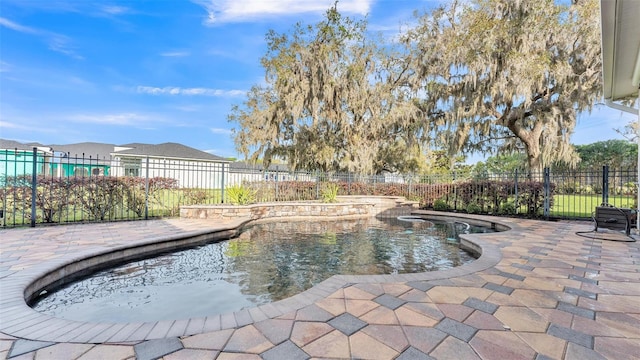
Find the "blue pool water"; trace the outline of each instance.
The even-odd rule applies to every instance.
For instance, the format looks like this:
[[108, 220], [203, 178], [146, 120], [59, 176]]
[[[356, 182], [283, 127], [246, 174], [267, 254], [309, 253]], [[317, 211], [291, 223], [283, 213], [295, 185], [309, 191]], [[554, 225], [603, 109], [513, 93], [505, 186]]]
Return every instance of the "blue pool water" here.
[[283, 299], [301, 292], [335, 274], [385, 274], [421, 272], [448, 269], [475, 260], [472, 256], [458, 247], [457, 235], [462, 232], [486, 232], [491, 230], [460, 224], [434, 223], [409, 218], [381, 220], [372, 219], [308, 222], [275, 222], [252, 225], [246, 228], [238, 238], [162, 255], [121, 265], [92, 275], [37, 298], [32, 305], [37, 310], [57, 317], [82, 321], [133, 322], [191, 318], [224, 313]]

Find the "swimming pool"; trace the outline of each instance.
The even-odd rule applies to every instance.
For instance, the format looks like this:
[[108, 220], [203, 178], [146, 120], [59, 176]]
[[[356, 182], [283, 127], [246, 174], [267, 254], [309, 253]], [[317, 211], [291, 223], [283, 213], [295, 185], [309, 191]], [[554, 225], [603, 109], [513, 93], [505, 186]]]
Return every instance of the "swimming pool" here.
[[162, 255], [121, 265], [95, 274], [38, 297], [31, 305], [38, 311], [69, 320], [121, 322], [168, 320], [198, 317], [234, 311], [283, 299], [301, 292], [335, 274], [384, 274], [421, 272], [447, 269], [473, 261], [473, 257], [459, 248], [456, 239], [459, 232], [486, 232], [491, 230], [458, 223], [433, 223], [413, 218], [378, 220], [370, 218], [357, 220], [286, 222], [271, 222], [247, 226], [238, 238]]

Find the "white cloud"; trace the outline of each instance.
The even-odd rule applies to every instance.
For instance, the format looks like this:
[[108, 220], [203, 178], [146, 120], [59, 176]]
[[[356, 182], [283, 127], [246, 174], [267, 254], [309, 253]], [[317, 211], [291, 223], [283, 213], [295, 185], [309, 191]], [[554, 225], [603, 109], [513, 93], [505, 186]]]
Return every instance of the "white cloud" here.
[[[203, 22], [207, 25], [212, 25], [217, 23], [232, 22], [243, 22], [268, 17], [306, 13], [323, 13], [333, 5], [336, 0], [321, 0], [311, 1], [289, 0], [245, 0], [241, 1], [233, 0], [191, 0], [195, 3], [203, 7], [207, 12], [207, 16]], [[345, 13], [366, 15], [368, 13], [374, 0], [343, 0], [338, 3], [338, 10]]]
[[9, 72], [12, 67], [9, 63], [2, 61], [0, 61], [0, 73], [3, 72]]
[[43, 1], [23, 0], [1, 0], [4, 2], [12, 3], [13, 6], [21, 7], [30, 10], [42, 11], [56, 13], [75, 13], [84, 14], [89, 16], [100, 17], [127, 14], [136, 13], [134, 9], [125, 6], [117, 5], [103, 5], [98, 2], [87, 1], [69, 0]]
[[231, 130], [230, 129], [220, 128], [210, 128], [210, 131], [215, 134], [223, 134], [228, 135], [226, 134], [231, 134]]
[[148, 116], [134, 113], [121, 113], [117, 114], [80, 114], [69, 117], [71, 120], [76, 122], [89, 123], [113, 125], [126, 126], [140, 126], [144, 123], [151, 121], [151, 120]]
[[[33, 124], [25, 125], [29, 121], [25, 119], [21, 119], [17, 117], [11, 117], [17, 119], [13, 121], [8, 121], [0, 120], [0, 127], [6, 131], [11, 130], [19, 132], [24, 132], [29, 134], [36, 133], [56, 133], [57, 129], [53, 128], [49, 126], [40, 126], [43, 124]], [[14, 141], [18, 139], [13, 138]]]
[[63, 12], [80, 12], [79, 8], [85, 5], [85, 2], [81, 2], [73, 0], [69, 1], [60, 0], [56, 1], [36, 1], [14, 0], [2, 0], [4, 4], [5, 2], [13, 6], [25, 8], [29, 10], [45, 11], [50, 12], [58, 13]]
[[66, 78], [71, 85], [76, 86], [80, 86], [91, 87], [95, 86], [91, 82], [84, 79], [80, 77], [71, 75], [71, 76], [66, 77]]
[[170, 87], [162, 87], [164, 88], [145, 86], [139, 86], [135, 89], [137, 93], [155, 95], [175, 95], [198, 96], [211, 96], [215, 97], [232, 96], [242, 96], [246, 94], [246, 91], [242, 90], [228, 90], [205, 88], [192, 88]]
[[195, 112], [200, 111], [202, 110], [202, 106], [198, 105], [179, 105], [177, 106], [173, 106], [174, 109], [184, 112]]
[[39, 34], [42, 32], [38, 30], [37, 29], [21, 25], [14, 22], [8, 19], [1, 17], [0, 18], [0, 25], [8, 28], [12, 30], [24, 33], [35, 34]]
[[17, 129], [26, 130], [31, 128], [27, 126], [23, 126], [12, 122], [4, 121], [0, 120], [0, 128], [11, 129]]
[[22, 25], [5, 18], [0, 17], [0, 26], [2, 26], [18, 32], [35, 35], [44, 39], [47, 43], [50, 50], [61, 53], [76, 59], [83, 59], [83, 57], [77, 54], [73, 49], [71, 45], [71, 39], [67, 36], [35, 28]]
[[184, 51], [174, 51], [172, 52], [165, 52], [160, 54], [161, 56], [166, 57], [185, 57], [190, 56], [190, 52]]
[[49, 41], [49, 49], [63, 54], [78, 60], [83, 60], [84, 58], [76, 53], [73, 49], [71, 45], [70, 46], [71, 41], [68, 37], [61, 35], [56, 34], [51, 37]]
[[112, 15], [116, 15], [123, 14], [129, 12], [129, 10], [127, 7], [119, 6], [103, 6], [101, 10], [105, 13]]

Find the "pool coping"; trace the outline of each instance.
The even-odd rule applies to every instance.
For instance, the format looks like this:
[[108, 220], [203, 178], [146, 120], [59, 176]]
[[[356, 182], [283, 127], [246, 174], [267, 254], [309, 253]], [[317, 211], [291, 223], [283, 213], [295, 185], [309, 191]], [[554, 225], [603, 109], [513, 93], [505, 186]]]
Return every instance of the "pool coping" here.
[[[99, 343], [122, 343], [164, 338], [174, 336], [188, 336], [215, 330], [234, 329], [266, 319], [271, 319], [302, 308], [328, 296], [340, 288], [359, 283], [400, 283], [439, 280], [463, 276], [487, 269], [497, 264], [503, 258], [499, 246], [483, 241], [482, 237], [491, 234], [466, 234], [461, 236], [462, 245], [481, 252], [480, 257], [472, 262], [449, 270], [407, 274], [369, 275], [334, 275], [309, 289], [286, 299], [233, 312], [197, 318], [128, 323], [88, 322], [75, 321], [55, 317], [35, 311], [27, 305], [27, 299], [42, 288], [73, 272], [93, 270], [98, 265], [95, 261], [106, 263], [147, 255], [153, 252], [161, 252], [233, 236], [251, 219], [239, 219], [214, 230], [187, 231], [176, 235], [170, 234], [142, 239], [130, 245], [119, 245], [108, 248], [92, 248], [59, 258], [41, 263], [3, 281], [0, 303], [3, 307], [0, 311], [0, 331], [15, 337], [48, 342]], [[519, 226], [503, 218], [454, 214], [450, 213], [442, 214], [431, 211], [415, 211], [411, 213], [425, 218], [436, 217], [490, 223], [512, 230]], [[192, 323], [203, 323], [202, 327], [188, 327]]]

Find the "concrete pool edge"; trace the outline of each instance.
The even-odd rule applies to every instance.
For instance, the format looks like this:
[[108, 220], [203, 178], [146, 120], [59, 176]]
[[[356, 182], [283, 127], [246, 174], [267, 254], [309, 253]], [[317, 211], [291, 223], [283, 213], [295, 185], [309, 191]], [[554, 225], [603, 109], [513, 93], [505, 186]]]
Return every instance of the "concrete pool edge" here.
[[[482, 255], [474, 262], [449, 270], [421, 273], [386, 275], [364, 275], [360, 276], [336, 275], [301, 293], [283, 300], [238, 311], [204, 318], [138, 323], [94, 323], [73, 321], [57, 318], [37, 312], [28, 306], [25, 299], [41, 288], [40, 284], [46, 283], [50, 284], [56, 281], [55, 276], [64, 277], [67, 271], [60, 271], [69, 266], [76, 266], [76, 271], [82, 271], [82, 263], [97, 256], [129, 252], [160, 244], [168, 245], [157, 252], [166, 251], [187, 245], [178, 243], [182, 240], [212, 234], [210, 229], [144, 239], [132, 245], [122, 245], [107, 249], [90, 249], [62, 259], [47, 262], [25, 271], [14, 279], [8, 286], [4, 286], [0, 298], [3, 305], [0, 331], [16, 337], [41, 341], [87, 343], [115, 343], [163, 338], [170, 336], [183, 336], [224, 329], [238, 328], [265, 319], [275, 318], [288, 312], [305, 307], [345, 286], [358, 283], [415, 282], [450, 278], [469, 274], [486, 269], [498, 263], [501, 258], [501, 252], [497, 246], [486, 243], [479, 238], [486, 235], [464, 235], [464, 241], [477, 247], [482, 251]], [[219, 228], [217, 234], [226, 234], [237, 231], [250, 220], [239, 220], [232, 224]], [[466, 216], [462, 218], [489, 223], [496, 223], [511, 229], [514, 225], [506, 225], [499, 219], [488, 217], [473, 217]], [[428, 217], [441, 215], [436, 213], [417, 211], [416, 215]], [[202, 327], [196, 326], [190, 327], [190, 323], [202, 323]], [[132, 256], [142, 256], [147, 253], [128, 254]], [[200, 240], [192, 241], [192, 244], [210, 240]], [[33, 324], [38, 324], [38, 330], [34, 331]], [[153, 329], [164, 329], [154, 333]], [[95, 266], [91, 264], [83, 269]]]

